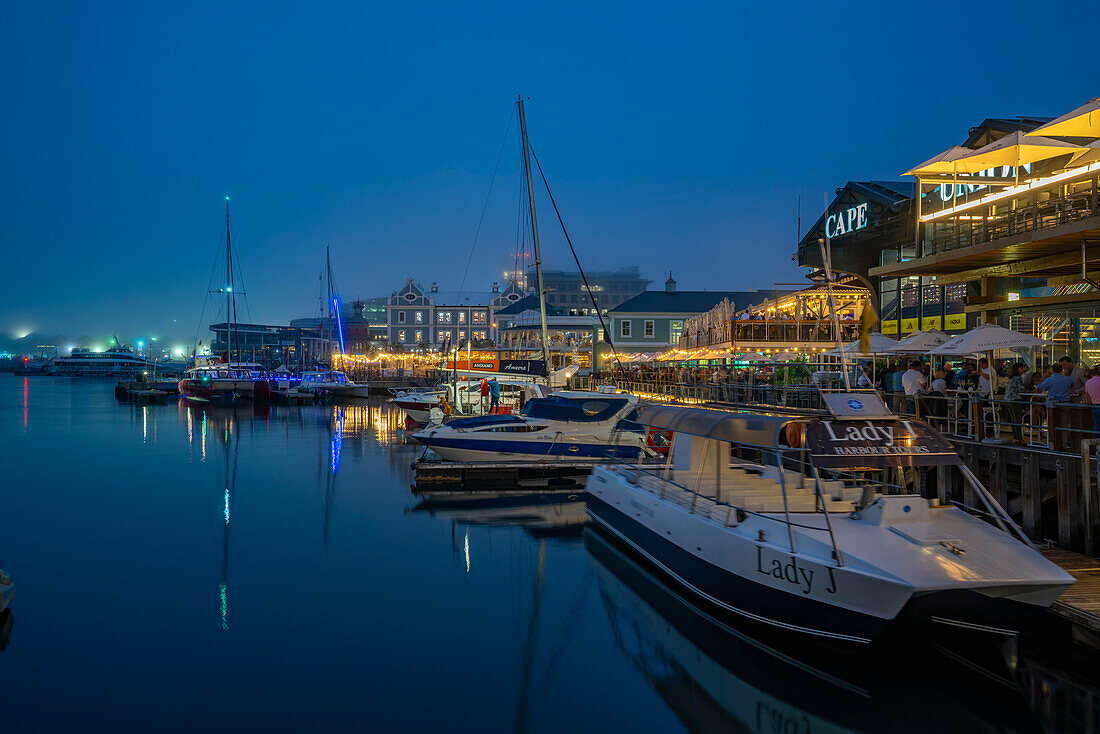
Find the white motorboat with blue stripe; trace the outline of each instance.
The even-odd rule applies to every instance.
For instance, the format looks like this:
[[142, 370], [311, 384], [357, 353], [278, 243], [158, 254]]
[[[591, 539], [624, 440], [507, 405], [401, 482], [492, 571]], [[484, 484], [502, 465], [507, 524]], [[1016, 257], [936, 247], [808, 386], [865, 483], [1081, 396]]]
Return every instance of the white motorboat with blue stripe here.
[[519, 414], [504, 414], [452, 419], [443, 425], [430, 427], [412, 436], [448, 461], [508, 461], [537, 459], [568, 460], [593, 460], [608, 457], [627, 459], [658, 455], [647, 443], [647, 434], [628, 420], [639, 402], [635, 396], [612, 392], [565, 391], [529, 400]]
[[[1074, 578], [1041, 555], [940, 434], [926, 424], [891, 415], [876, 393], [827, 394], [833, 414], [814, 418], [666, 405], [640, 405], [631, 418], [640, 425], [673, 432], [672, 447], [662, 471], [625, 461], [596, 467], [587, 482], [588, 510], [595, 521], [704, 603], [731, 613], [795, 631], [846, 641], [868, 642], [897, 618], [936, 623], [969, 632], [1012, 634], [1022, 630], [1074, 582]], [[976, 514], [911, 493], [914, 470], [959, 472], [981, 507]]]

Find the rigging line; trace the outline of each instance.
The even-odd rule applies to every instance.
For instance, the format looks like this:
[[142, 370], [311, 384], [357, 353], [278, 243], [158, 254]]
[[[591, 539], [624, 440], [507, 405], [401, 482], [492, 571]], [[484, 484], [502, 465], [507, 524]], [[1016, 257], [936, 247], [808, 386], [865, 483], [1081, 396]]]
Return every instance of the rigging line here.
[[574, 260], [580, 273], [586, 289], [605, 335], [605, 339], [610, 346], [621, 376], [625, 377], [625, 371], [613, 342], [611, 334], [606, 325], [601, 312], [575, 250], [565, 226], [554, 198], [538, 158], [528, 139], [528, 144], [553, 207]]
[[502, 142], [487, 194], [484, 202], [483, 207], [468, 258], [459, 290], [459, 297], [463, 294], [466, 280], [483, 223], [503, 153], [510, 131], [515, 113], [514, 105], [507, 124], [505, 135]]
[[205, 309], [209, 303], [215, 276], [215, 272], [220, 261], [221, 243], [221, 238], [219, 234], [217, 247], [212, 265], [206, 293], [198, 322], [196, 326], [195, 335], [192, 342], [192, 353], [197, 354], [198, 337], [202, 327], [202, 323], [204, 319]]

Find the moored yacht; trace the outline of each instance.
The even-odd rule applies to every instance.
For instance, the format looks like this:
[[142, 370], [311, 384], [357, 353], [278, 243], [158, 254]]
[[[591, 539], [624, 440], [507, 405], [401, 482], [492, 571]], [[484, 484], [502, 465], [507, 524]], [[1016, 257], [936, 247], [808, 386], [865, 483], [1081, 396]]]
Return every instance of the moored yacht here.
[[[812, 418], [664, 405], [640, 405], [631, 420], [645, 427], [672, 432], [672, 447], [661, 471], [624, 463], [596, 467], [587, 483], [588, 510], [594, 520], [704, 604], [785, 629], [849, 642], [868, 642], [891, 623], [906, 619], [1004, 635], [1020, 631], [1074, 582], [1072, 577], [1040, 554], [943, 438], [924, 422], [894, 417], [874, 392], [825, 395], [833, 415]], [[924, 466], [959, 471], [985, 509], [988, 522], [953, 506], [942, 506], [883, 480]]]
[[235, 362], [230, 363], [218, 361], [217, 358], [198, 356], [194, 367], [187, 370], [178, 385], [180, 395], [193, 401], [209, 402], [242, 398], [246, 399], [267, 400], [270, 396], [270, 386], [260, 364]]
[[442, 425], [430, 427], [412, 436], [445, 459], [457, 461], [509, 461], [539, 459], [568, 460], [591, 460], [612, 457], [631, 459], [657, 456], [659, 452], [648, 445], [646, 432], [630, 429], [630, 416], [638, 405], [636, 396], [611, 392], [563, 391], [527, 401], [521, 413], [488, 415], [468, 418], [455, 418]]
[[364, 383], [356, 383], [351, 380], [340, 370], [315, 370], [302, 372], [298, 390], [304, 392], [310, 392], [318, 396], [327, 396], [337, 398], [365, 398], [369, 396], [368, 385]]
[[117, 346], [103, 351], [94, 351], [86, 348], [74, 347], [69, 356], [54, 358], [44, 371], [51, 374], [67, 376], [102, 377], [125, 376], [137, 376], [154, 370], [155, 365], [153, 361], [133, 352], [129, 347]]

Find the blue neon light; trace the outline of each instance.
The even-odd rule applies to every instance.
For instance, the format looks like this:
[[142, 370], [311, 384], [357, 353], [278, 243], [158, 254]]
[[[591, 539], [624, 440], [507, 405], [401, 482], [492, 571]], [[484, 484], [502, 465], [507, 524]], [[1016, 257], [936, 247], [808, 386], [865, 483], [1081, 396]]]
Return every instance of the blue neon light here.
[[338, 300], [334, 296], [333, 301], [334, 312], [336, 316], [336, 320], [341, 354], [346, 353], [342, 328], [342, 324], [340, 314]]

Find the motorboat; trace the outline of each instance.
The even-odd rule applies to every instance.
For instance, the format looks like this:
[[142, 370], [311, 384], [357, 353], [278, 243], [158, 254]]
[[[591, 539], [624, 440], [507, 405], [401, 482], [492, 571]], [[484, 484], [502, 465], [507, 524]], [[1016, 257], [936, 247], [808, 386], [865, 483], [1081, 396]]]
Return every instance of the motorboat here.
[[263, 401], [270, 398], [270, 387], [261, 365], [253, 363], [231, 362], [222, 362], [212, 357], [201, 357], [196, 357], [196, 364], [186, 371], [178, 386], [180, 395], [192, 401], [211, 402], [243, 398]]
[[50, 374], [63, 376], [100, 377], [123, 376], [134, 377], [154, 372], [156, 362], [134, 352], [130, 348], [123, 346], [115, 346], [102, 351], [94, 351], [88, 348], [74, 347], [68, 356], [54, 358], [44, 371]]
[[590, 461], [608, 457], [631, 459], [656, 457], [661, 453], [649, 445], [648, 434], [640, 430], [630, 430], [630, 416], [639, 405], [635, 396], [613, 392], [585, 391], [561, 391], [545, 397], [528, 400], [520, 413], [487, 415], [468, 418], [454, 418], [441, 425], [433, 426], [414, 434], [413, 438], [449, 461], [508, 461], [541, 459]]
[[[622, 462], [596, 467], [587, 481], [588, 511], [597, 524], [616, 537], [700, 601], [727, 612], [789, 630], [849, 642], [868, 643], [895, 621], [939, 625], [970, 633], [1014, 634], [1025, 628], [1075, 582], [1072, 576], [1042, 556], [940, 434], [923, 422], [893, 416], [875, 392], [823, 393], [831, 413], [810, 417], [668, 405], [639, 404], [631, 419], [642, 427], [671, 433], [671, 448], [661, 469]], [[981, 516], [913, 494], [908, 480], [889, 482], [884, 477], [906, 477], [926, 468], [958, 472], [983, 507]]]
[[428, 425], [432, 408], [438, 409], [442, 406], [446, 388], [410, 388], [408, 389], [391, 389], [392, 398], [390, 402], [403, 411], [407, 417], [420, 426]]
[[13, 594], [14, 584], [12, 577], [6, 572], [0, 569], [0, 613], [5, 610], [10, 602]]
[[356, 383], [349, 379], [344, 372], [328, 369], [326, 370], [312, 370], [302, 372], [301, 380], [298, 386], [298, 391], [309, 392], [319, 396], [327, 396], [337, 398], [369, 398], [368, 385], [364, 383]]

